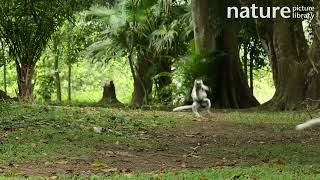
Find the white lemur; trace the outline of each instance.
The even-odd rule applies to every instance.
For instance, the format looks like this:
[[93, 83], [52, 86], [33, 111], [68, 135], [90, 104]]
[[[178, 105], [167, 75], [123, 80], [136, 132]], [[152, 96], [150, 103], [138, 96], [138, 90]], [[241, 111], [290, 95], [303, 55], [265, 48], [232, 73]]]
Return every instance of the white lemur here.
[[192, 109], [193, 113], [197, 116], [195, 117], [201, 117], [197, 110], [198, 110], [199, 107], [205, 103], [206, 103], [207, 111], [210, 115], [211, 101], [207, 98], [207, 94], [206, 91], [210, 91], [209, 87], [208, 87], [202, 83], [204, 82], [201, 80], [196, 79], [194, 82], [194, 85], [192, 91], [191, 96], [193, 100], [193, 104], [179, 107], [173, 109], [174, 113], [175, 111], [179, 111], [187, 109]]
[[318, 119], [313, 119], [306, 122], [302, 124], [297, 125], [296, 128], [298, 130], [303, 130], [303, 129], [317, 125], [320, 125], [320, 118], [316, 118]]

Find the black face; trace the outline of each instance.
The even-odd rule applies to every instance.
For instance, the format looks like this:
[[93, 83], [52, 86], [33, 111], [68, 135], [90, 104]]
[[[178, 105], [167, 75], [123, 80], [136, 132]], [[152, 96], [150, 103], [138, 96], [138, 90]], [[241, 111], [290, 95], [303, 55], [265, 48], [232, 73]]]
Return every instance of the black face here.
[[201, 88], [202, 84], [202, 81], [197, 81], [196, 80], [195, 85], [197, 88]]

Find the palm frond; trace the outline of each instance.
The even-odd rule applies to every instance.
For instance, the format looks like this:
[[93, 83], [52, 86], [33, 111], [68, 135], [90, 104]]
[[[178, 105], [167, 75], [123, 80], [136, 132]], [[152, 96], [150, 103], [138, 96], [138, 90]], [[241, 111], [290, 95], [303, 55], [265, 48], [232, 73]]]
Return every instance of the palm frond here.
[[177, 25], [177, 21], [176, 20], [167, 26], [165, 25], [163, 25], [158, 29], [153, 32], [150, 36], [150, 44], [151, 48], [153, 48], [159, 53], [165, 50], [172, 48], [174, 42], [178, 34], [178, 33], [176, 30]]
[[87, 15], [91, 15], [99, 17], [104, 17], [109, 16], [115, 14], [115, 9], [109, 7], [101, 6], [94, 6], [90, 8], [89, 11], [86, 11]]
[[116, 44], [118, 42], [113, 41], [110, 39], [104, 39], [93, 44], [87, 48], [87, 52], [86, 55], [97, 61], [104, 60], [108, 60], [124, 56], [124, 49], [120, 46]]

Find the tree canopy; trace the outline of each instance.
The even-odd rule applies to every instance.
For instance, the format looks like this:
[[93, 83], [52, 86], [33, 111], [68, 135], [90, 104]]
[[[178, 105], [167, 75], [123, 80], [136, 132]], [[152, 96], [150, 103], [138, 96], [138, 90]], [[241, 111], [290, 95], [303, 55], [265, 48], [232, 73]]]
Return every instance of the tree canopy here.
[[[215, 107], [230, 108], [245, 108], [259, 105], [255, 96], [257, 80], [265, 74], [272, 77], [273, 83], [267, 86], [276, 90], [274, 98], [267, 104], [278, 109], [294, 109], [307, 99], [318, 99], [316, 91], [318, 84], [317, 80], [318, 38], [318, 17], [316, 11], [314, 20], [288, 19], [227, 19], [226, 14], [227, 7], [234, 6], [250, 5], [254, 1], [235, 1], [225, 2], [204, 0], [200, 1], [135, 0], [99, 1], [88, 1], [80, 0], [28, 1], [15, 0], [1, 2], [0, 33], [3, 51], [7, 58], [1, 56], [2, 61], [12, 59], [15, 64], [17, 75], [18, 96], [22, 99], [32, 99], [35, 83], [43, 84], [51, 88], [38, 88], [51, 94], [55, 91], [59, 103], [63, 97], [61, 82], [67, 76], [69, 100], [71, 98], [73, 70], [77, 71], [78, 65], [82, 63], [103, 64], [103, 68], [124, 62], [132, 79], [128, 79], [126, 84], [132, 83], [132, 92], [131, 104], [137, 106], [157, 104], [170, 105], [177, 103], [187, 103], [190, 99], [190, 90], [194, 79], [199, 78], [203, 79], [213, 90], [209, 95], [213, 100]], [[293, 2], [289, 3], [273, 1], [266, 2], [255, 2], [257, 6], [291, 6], [302, 5], [318, 7], [317, 2], [305, 1], [299, 3]], [[37, 79], [37, 62], [42, 59], [45, 63], [39, 65], [39, 71], [42, 77]], [[68, 75], [61, 71], [64, 65], [68, 66]], [[47, 68], [54, 68], [54, 73], [45, 74]], [[49, 84], [53, 79], [55, 86]], [[114, 81], [116, 88], [118, 82]]]

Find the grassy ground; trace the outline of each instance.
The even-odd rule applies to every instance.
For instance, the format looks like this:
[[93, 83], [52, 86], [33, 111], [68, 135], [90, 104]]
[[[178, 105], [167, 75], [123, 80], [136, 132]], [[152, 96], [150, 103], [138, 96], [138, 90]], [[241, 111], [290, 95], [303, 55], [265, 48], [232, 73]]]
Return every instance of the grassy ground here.
[[[180, 113], [123, 109], [111, 109], [94, 107], [61, 107], [0, 103], [0, 173], [3, 178], [19, 177], [23, 178], [30, 177], [36, 179], [40, 177], [66, 179], [72, 178], [111, 179], [251, 179], [320, 179], [320, 131], [316, 127], [305, 131], [295, 131], [294, 126], [310, 117], [304, 112], [238, 112], [218, 111], [200, 120], [194, 119], [190, 112]], [[101, 132], [95, 132], [94, 128], [103, 128]], [[314, 116], [320, 116], [315, 111]]]

